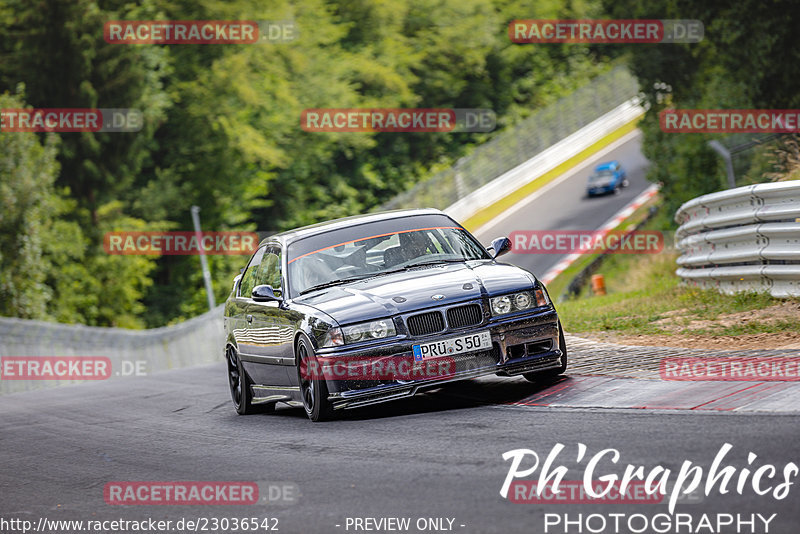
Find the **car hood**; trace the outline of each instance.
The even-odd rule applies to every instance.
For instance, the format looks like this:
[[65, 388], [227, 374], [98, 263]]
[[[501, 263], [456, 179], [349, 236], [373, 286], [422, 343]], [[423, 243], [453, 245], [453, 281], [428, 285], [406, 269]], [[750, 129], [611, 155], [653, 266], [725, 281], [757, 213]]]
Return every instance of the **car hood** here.
[[[416, 311], [479, 298], [485, 295], [493, 296], [517, 290], [530, 289], [535, 281], [534, 275], [516, 266], [485, 260], [420, 268], [404, 272], [385, 275], [324, 289], [296, 298], [296, 302], [315, 307], [331, 316], [340, 324], [345, 324]], [[433, 300], [434, 295], [443, 296], [440, 300]]]

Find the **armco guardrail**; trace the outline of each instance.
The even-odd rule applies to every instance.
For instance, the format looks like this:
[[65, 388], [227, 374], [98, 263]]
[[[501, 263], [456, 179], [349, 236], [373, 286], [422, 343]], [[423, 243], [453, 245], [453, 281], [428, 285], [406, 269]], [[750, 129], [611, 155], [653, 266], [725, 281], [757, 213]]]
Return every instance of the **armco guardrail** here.
[[[529, 180], [530, 165], [522, 175], [518, 174], [511, 178], [506, 175], [514, 172], [538, 155], [548, 152], [549, 156], [538, 160], [544, 163], [564, 161], [567, 152], [562, 153], [566, 138], [572, 143], [584, 140], [582, 132], [595, 131], [598, 120], [602, 122], [622, 106], [630, 106], [629, 102], [638, 95], [638, 81], [626, 68], [620, 66], [594, 79], [571, 94], [536, 112], [513, 127], [496, 135], [492, 140], [478, 147], [468, 156], [463, 158], [453, 167], [446, 169], [423, 181], [378, 208], [379, 210], [424, 207], [447, 208], [465, 200], [463, 207], [453, 207], [454, 213], [462, 219], [477, 198], [474, 193], [499, 177], [505, 177], [521, 186], [520, 180]], [[552, 149], [556, 146], [563, 147], [557, 151]]]
[[715, 288], [728, 293], [750, 290], [768, 291], [775, 297], [800, 296], [800, 180], [746, 186], [702, 196], [684, 203], [676, 213], [675, 220], [681, 225], [676, 232], [676, 243], [682, 254], [677, 261], [679, 267], [675, 273], [689, 284], [705, 288]]
[[[62, 324], [12, 318], [0, 318], [0, 356], [26, 356], [35, 357], [58, 356], [100, 356], [109, 358], [111, 365], [111, 378], [117, 378], [138, 369], [149, 374], [170, 369], [193, 366], [222, 360], [224, 337], [221, 305], [213, 310], [177, 325], [145, 330], [133, 330]], [[50, 387], [76, 382], [71, 380], [0, 380], [0, 394]]]

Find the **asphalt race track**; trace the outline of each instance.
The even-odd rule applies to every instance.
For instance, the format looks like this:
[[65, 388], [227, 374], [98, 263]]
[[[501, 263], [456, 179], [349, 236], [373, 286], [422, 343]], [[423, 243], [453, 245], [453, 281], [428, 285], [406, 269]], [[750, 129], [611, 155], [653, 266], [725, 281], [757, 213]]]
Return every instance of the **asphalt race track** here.
[[[511, 465], [502, 454], [515, 449], [533, 449], [543, 461], [557, 443], [566, 446], [554, 463], [570, 469], [563, 480], [581, 480], [590, 457], [609, 447], [620, 451], [617, 465], [605, 457], [594, 474], [622, 474], [625, 465], [643, 466], [645, 474], [660, 465], [676, 474], [687, 460], [706, 471], [725, 443], [733, 445], [722, 462], [744, 478], [743, 492], [716, 490], [679, 502], [675, 511], [694, 521], [736, 514], [754, 524], [724, 526], [718, 530], [671, 528], [657, 532], [762, 532], [794, 534], [800, 531], [800, 490], [790, 491], [786, 499], [755, 495], [747, 471], [771, 463], [779, 474], [774, 481], [765, 476], [761, 488], [781, 483], [784, 465], [797, 459], [800, 448], [800, 385], [796, 382], [768, 386], [694, 382], [692, 393], [649, 376], [600, 376], [579, 364], [557, 381], [532, 384], [521, 378], [492, 378], [456, 384], [418, 397], [343, 413], [340, 420], [317, 424], [309, 422], [302, 409], [282, 406], [273, 414], [238, 416], [232, 407], [223, 362], [206, 366], [16, 394], [0, 397], [0, 534], [22, 532], [1, 522], [12, 518], [28, 520], [36, 527], [39, 520], [196, 520], [206, 518], [276, 518], [279, 533], [404, 532], [523, 533], [562, 532], [618, 532], [611, 526], [601, 530], [558, 525], [545, 530], [545, 518], [600, 516], [618, 514], [671, 517], [665, 502], [514, 503], [499, 495]], [[594, 229], [606, 221], [649, 185], [644, 179], [646, 164], [640, 152], [640, 136], [635, 133], [552, 185], [479, 233], [482, 241], [523, 229]], [[110, 505], [104, 499], [104, 486], [113, 481], [255, 481], [261, 489], [292, 486], [300, 492], [288, 502], [266, 501], [244, 506], [168, 505]], [[592, 164], [618, 158], [627, 169], [631, 185], [619, 195], [587, 200], [584, 189]], [[354, 518], [394, 518], [410, 518], [411, 529], [402, 529], [354, 527]], [[508, 259], [540, 274], [558, 262], [558, 256], [517, 255]], [[587, 445], [587, 457], [577, 461], [578, 444]], [[601, 352], [584, 343], [579, 350], [588, 355]], [[45, 534], [78, 530], [40, 529]], [[776, 514], [765, 529], [759, 517], [769, 518]], [[713, 402], [720, 409], [698, 409]], [[759, 457], [748, 465], [750, 451]]]
[[[715, 453], [726, 441], [733, 445], [730, 464], [743, 468], [747, 451], [757, 452], [759, 460], [781, 466], [797, 452], [799, 417], [793, 414], [701, 414], [692, 412], [550, 408], [513, 405], [546, 387], [517, 379], [493, 379], [463, 384], [404, 401], [348, 412], [342, 420], [312, 425], [301, 409], [285, 407], [272, 414], [238, 417], [230, 405], [223, 364], [146, 376], [8, 396], [0, 404], [2, 516], [52, 519], [181, 518], [246, 516], [277, 517], [281, 532], [344, 532], [346, 517], [453, 517], [455, 532], [542, 532], [543, 513], [651, 513], [667, 511], [664, 504], [515, 504], [500, 498], [499, 491], [509, 468], [500, 455], [515, 448], [531, 448], [544, 457], [558, 441], [566, 445], [573, 460], [566, 480], [581, 479], [582, 468], [573, 468], [576, 443], [585, 443], [592, 454], [608, 447], [619, 449], [622, 464], [678, 468], [685, 459], [708, 467]], [[296, 504], [233, 506], [109, 506], [103, 501], [103, 487], [109, 481], [243, 480], [293, 482], [301, 491]], [[705, 513], [778, 513], [768, 532], [795, 533], [800, 516], [796, 495], [783, 502], [764, 497], [713, 494], [696, 503], [679, 504], [676, 511], [698, 515]]]
[[[517, 204], [511, 210], [476, 230], [475, 234], [485, 245], [497, 237], [510, 235], [513, 231], [530, 230], [582, 230], [591, 231], [599, 228], [652, 184], [645, 179], [648, 163], [641, 152], [641, 131], [635, 130], [607, 147], [581, 164]], [[590, 198], [586, 196], [586, 183], [596, 164], [617, 159], [626, 170], [630, 185], [615, 195], [598, 196]], [[540, 277], [564, 256], [559, 254], [510, 254], [503, 257], [503, 261], [514, 264], [529, 270]]]

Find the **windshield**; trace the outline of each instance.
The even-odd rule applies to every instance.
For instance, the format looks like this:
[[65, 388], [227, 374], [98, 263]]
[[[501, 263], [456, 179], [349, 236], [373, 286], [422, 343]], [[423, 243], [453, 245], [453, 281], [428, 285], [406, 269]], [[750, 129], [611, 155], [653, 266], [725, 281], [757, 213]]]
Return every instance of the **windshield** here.
[[328, 246], [293, 258], [290, 251], [288, 266], [288, 278], [291, 294], [295, 296], [320, 288], [397, 271], [423, 264], [445, 262], [462, 262], [467, 260], [488, 259], [486, 252], [466, 231], [456, 227], [438, 227], [410, 230], [402, 230], [391, 233], [369, 234], [360, 238], [343, 242], [334, 241]]
[[609, 170], [601, 171], [595, 173], [590, 177], [589, 181], [592, 182], [606, 181], [610, 179], [614, 176], [614, 172]]

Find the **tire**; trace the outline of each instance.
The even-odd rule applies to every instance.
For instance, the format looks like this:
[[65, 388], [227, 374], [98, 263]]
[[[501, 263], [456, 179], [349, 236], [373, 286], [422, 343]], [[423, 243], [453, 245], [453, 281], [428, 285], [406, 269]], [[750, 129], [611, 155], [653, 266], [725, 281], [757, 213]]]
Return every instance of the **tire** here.
[[253, 404], [252, 399], [251, 384], [249, 378], [245, 372], [237, 351], [234, 347], [229, 346], [226, 351], [226, 357], [228, 372], [228, 379], [231, 396], [236, 412], [240, 415], [248, 415], [258, 413], [266, 413], [275, 411], [275, 404]]
[[314, 373], [309, 372], [309, 362], [316, 361], [314, 351], [310, 342], [306, 337], [301, 335], [296, 346], [296, 352], [298, 379], [304, 410], [311, 421], [318, 422], [329, 420], [333, 417], [333, 410], [328, 398], [328, 389], [324, 377], [309, 377]]
[[562, 352], [561, 361], [561, 366], [558, 368], [545, 371], [524, 373], [523, 377], [531, 382], [536, 382], [542, 379], [551, 378], [563, 374], [567, 368], [567, 349], [563, 331], [560, 321], [558, 322], [559, 330], [559, 348]]
[[626, 177], [622, 182], [622, 186], [625, 188], [629, 187], [629, 181]]

